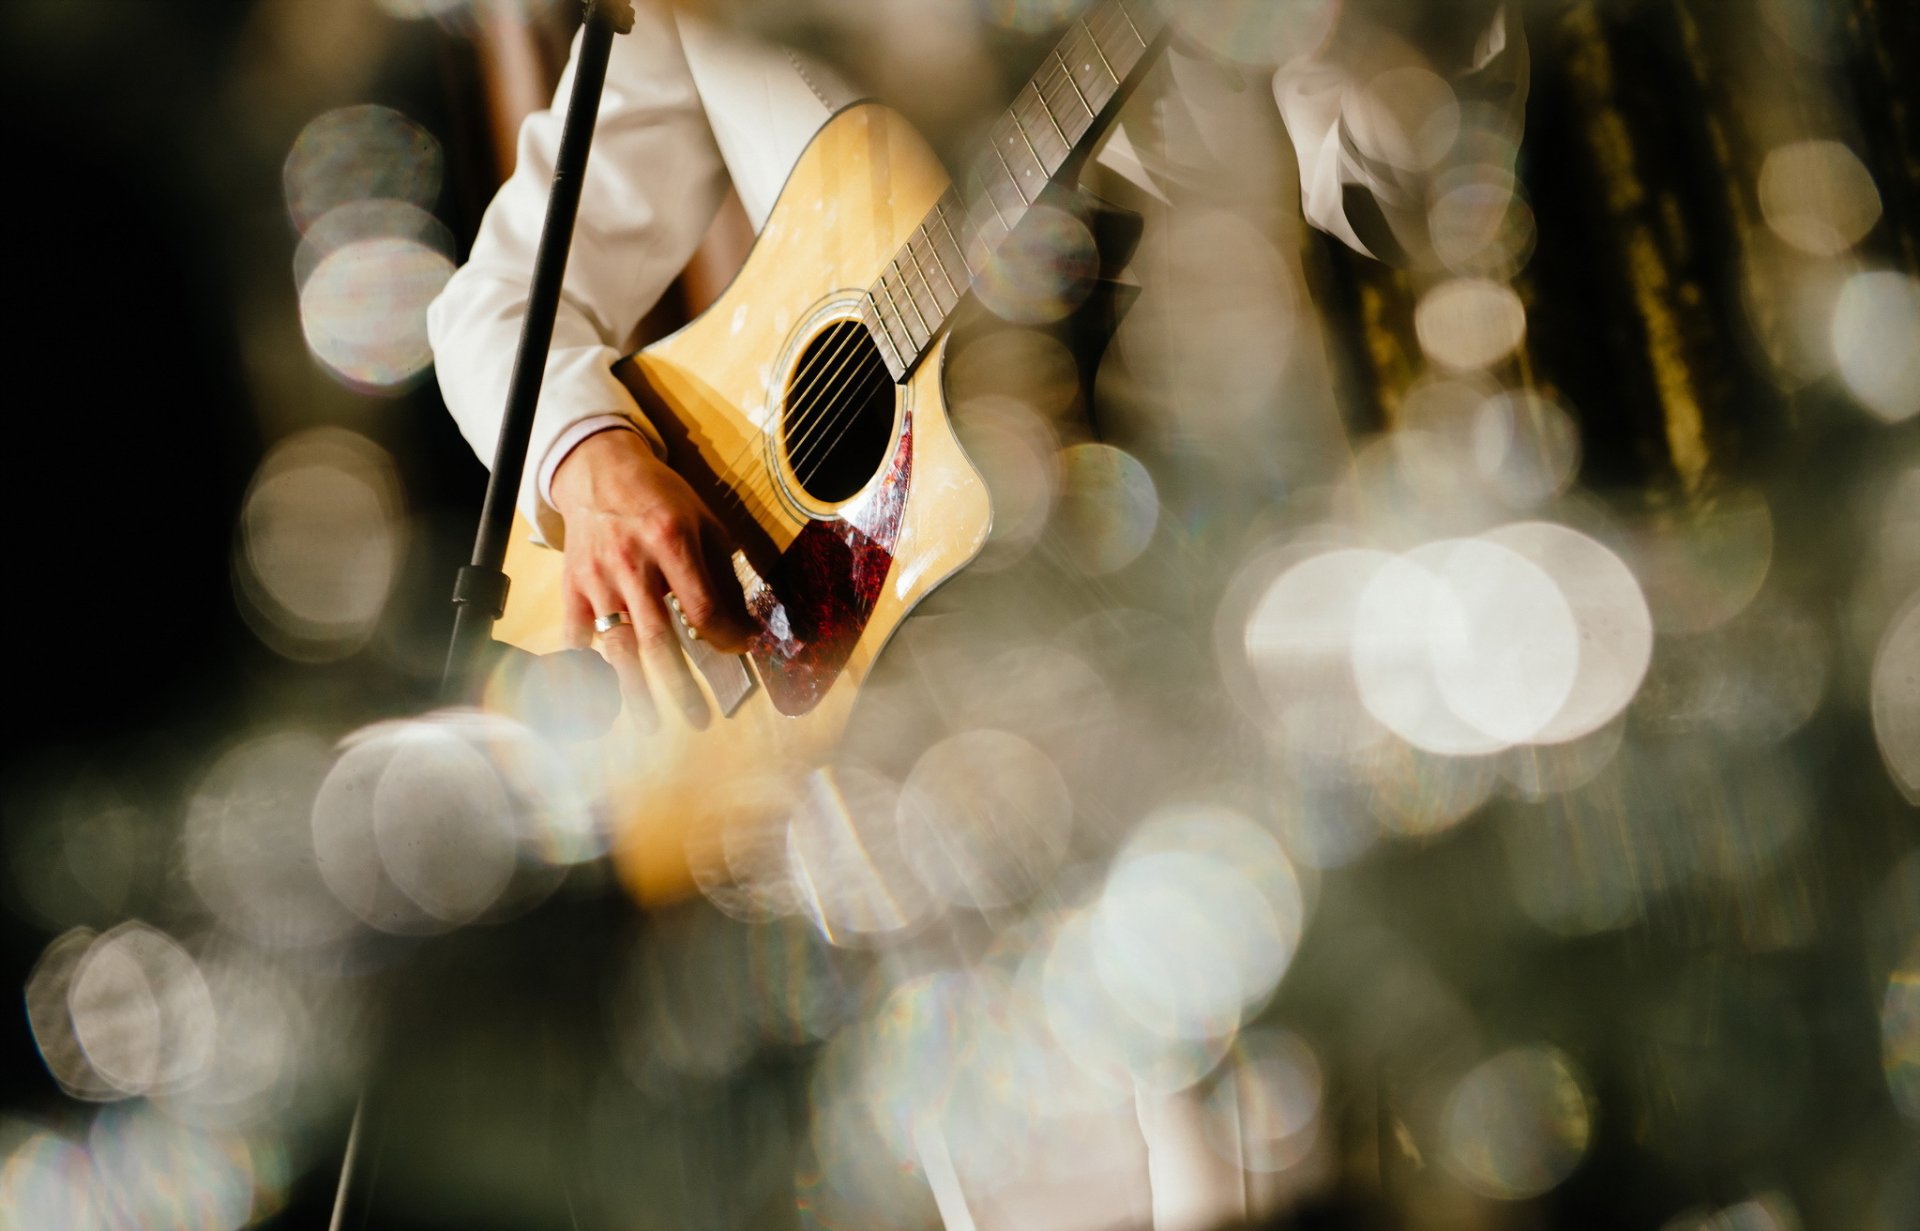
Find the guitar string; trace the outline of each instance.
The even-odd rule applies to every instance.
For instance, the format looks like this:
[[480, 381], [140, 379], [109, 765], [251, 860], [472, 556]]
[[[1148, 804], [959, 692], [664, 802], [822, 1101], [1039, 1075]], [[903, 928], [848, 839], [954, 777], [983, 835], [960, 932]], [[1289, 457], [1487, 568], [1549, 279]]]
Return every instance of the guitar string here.
[[[853, 383], [866, 368], [856, 366], [855, 375], [845, 383], [849, 388], [831, 390], [829, 404], [804, 427], [800, 442], [790, 442], [788, 448], [789, 464], [804, 486], [831, 454], [850, 428], [859, 408], [857, 395], [852, 406], [843, 408], [840, 400], [849, 393], [857, 394], [858, 385]], [[1022, 117], [1023, 98], [1029, 86], [1049, 122], [1061, 136], [1063, 145], [1062, 162], [1071, 155], [1074, 142], [1068, 142], [1057, 118], [1053, 115], [1044, 90], [1037, 81], [1051, 81], [1057, 95], [1061, 84], [1072, 85], [1076, 93], [1080, 93], [1078, 85], [1072, 81], [1063, 57], [1057, 57], [1055, 61], [1048, 62], [1046, 68], [1016, 94], [1012, 104], [1004, 114], [1002, 123], [996, 125], [992, 134], [996, 155], [1018, 190], [1018, 185], [1003, 155], [998, 153], [998, 138], [1007, 131], [1006, 119], [1012, 120], [1012, 133], [1006, 137], [1010, 146], [1017, 135], [1025, 145], [1036, 167], [1042, 169], [1045, 180], [1051, 178]], [[1141, 43], [1143, 55], [1147, 44], [1121, 2], [1103, 5], [1079, 24], [1080, 28], [1063, 40], [1063, 44], [1076, 41], [1082, 29], [1094, 45], [1093, 50], [1100, 52], [1099, 44], [1105, 36], [1094, 28], [1095, 24], [1104, 24], [1107, 28], [1104, 34], [1109, 35], [1116, 32], [1110, 19], [1115, 14], [1127, 24], [1135, 39]], [[807, 451], [801, 447], [808, 437], [814, 437], [820, 427], [830, 428], [839, 422], [839, 430], [835, 432], [825, 451], [804, 475], [800, 469], [808, 460]], [[889, 264], [902, 288], [910, 298], [910, 303], [924, 328], [927, 323], [918, 308], [917, 296], [913, 296], [910, 279], [901, 268], [897, 254]], [[939, 298], [919, 259], [914, 253], [911, 236], [901, 250], [913, 264], [926, 284], [935, 305], [939, 307]], [[1113, 84], [1102, 106], [1125, 84], [1112, 70], [1104, 53], [1100, 53], [1105, 72]], [[945, 322], [929, 330], [929, 342], [938, 335]], [[1137, 55], [1124, 71], [1130, 74], [1137, 66], [1140, 59]], [[930, 216], [944, 209], [945, 195]], [[1064, 74], [1055, 71], [1055, 62], [1068, 71]], [[918, 230], [922, 235], [926, 234], [924, 219]], [[902, 324], [907, 324], [904, 315], [899, 313], [896, 306], [896, 314], [901, 316]], [[1082, 129], [1075, 138], [1083, 138], [1086, 130]], [[933, 248], [935, 259], [939, 260], [937, 248]], [[1077, 55], [1084, 55], [1084, 51], [1076, 48]], [[940, 262], [944, 278], [945, 274], [944, 262]], [[1023, 206], [1025, 202], [1025, 193], [1021, 192]], [[879, 308], [875, 299], [876, 317]], [[929, 235], [929, 246], [934, 247]], [[941, 308], [942, 313], [951, 309]], [[1089, 115], [1089, 127], [1093, 116]], [[880, 281], [884, 284], [884, 272]]]
[[[824, 452], [818, 460], [813, 463], [813, 467], [807, 474], [801, 475], [799, 470], [802, 461], [796, 458], [792, 462], [795, 473], [799, 476], [803, 487], [825, 462], [826, 458], [830, 457], [852, 425], [852, 417], [848, 417], [847, 421], [842, 423]], [[1012, 119], [1015, 132], [1025, 143], [1036, 165], [1045, 171], [1045, 164], [1040, 158], [1021, 122], [1019, 111], [1020, 96], [1016, 95], [1013, 106], [1009, 108], [1008, 114]], [[1128, 21], [1129, 26], [1132, 26], [1131, 19], [1126, 17], [1119, 3], [1103, 7], [1093, 16], [1097, 17], [1103, 14], [1120, 11], [1122, 19]], [[1113, 91], [1117, 93], [1122, 83], [1109, 67], [1107, 71], [1109, 77], [1114, 79]], [[1005, 125], [995, 125], [995, 131], [992, 135], [995, 141], [997, 154], [998, 138]], [[1036, 86], [1035, 93], [1040, 100], [1042, 107], [1047, 106], [1044, 94]], [[1093, 33], [1091, 25], [1086, 26], [1090, 36], [1094, 39], [1096, 46], [1101, 36]], [[1133, 64], [1128, 65], [1127, 72], [1131, 73], [1137, 66], [1139, 60], [1136, 59]], [[1049, 112], [1048, 119], [1058, 127], [1058, 121], [1053, 118]], [[911, 255], [911, 239], [904, 249]], [[1007, 166], [1003, 155], [999, 158], [1004, 168]], [[1073, 147], [1069, 146], [1065, 154], [1070, 155]], [[1011, 167], [1007, 167], [1008, 175], [1012, 177]], [[1110, 93], [1104, 103], [1112, 98]], [[896, 257], [895, 269], [898, 269]], [[1063, 163], [1066, 158], [1063, 154]], [[1024, 89], [1019, 93], [1024, 94]], [[1085, 135], [1083, 130], [1081, 137]], [[931, 292], [931, 284], [928, 288]], [[912, 293], [909, 286], [908, 291]], [[1011, 144], [1011, 137], [1008, 142]], [[1136, 38], [1138, 37], [1136, 28]], [[1024, 192], [1022, 196], [1024, 201]]]
[[[885, 364], [877, 343], [871, 336], [871, 328], [863, 314], [836, 323], [863, 327], [844, 330], [831, 353], [822, 361], [810, 355], [803, 364], [803, 369], [810, 367], [814, 373], [806, 388], [795, 390], [781, 399], [783, 407], [798, 403], [804, 409], [793, 418], [802, 426], [797, 439], [790, 438], [786, 450], [790, 465], [803, 486], [815, 475], [857, 419], [861, 400], [856, 395], [850, 405], [845, 404], [849, 395], [856, 394], [871, 367], [871, 358], [879, 358]], [[1076, 27], [1056, 48], [1056, 53], [1047, 63], [1047, 67], [1028, 83], [1050, 123], [1058, 130], [1060, 121], [1052, 114], [1043, 86], [1036, 81], [1043, 79], [1050, 80], [1057, 94], [1062, 85], [1070, 86], [1086, 105], [1080, 86], [1073, 80], [1064, 56], [1068, 44], [1078, 43], [1084, 35], [1093, 45], [1090, 49], [1100, 56], [1105, 74], [1114, 83], [1100, 104], [1103, 108], [1123, 83], [1108, 63], [1100, 43], [1117, 31], [1111, 18], [1116, 15], [1134, 29], [1135, 39], [1141, 37], [1120, 0], [1100, 6], [1076, 23]], [[766, 473], [764, 486], [754, 482], [752, 468], [745, 468], [746, 477], [740, 484], [723, 486], [722, 490], [730, 501], [750, 517], [744, 499], [746, 495], [758, 496], [776, 505], [777, 476], [770, 472]], [[1040, 160], [1022, 123], [1021, 105], [1027, 90], [1024, 86], [1017, 94], [993, 133], [996, 138], [1006, 130], [1006, 119], [1012, 119], [1015, 134], [1025, 139], [1036, 164], [1044, 170], [1045, 164]], [[836, 423], [839, 429], [807, 473], [802, 476], [800, 469], [812, 451], [806, 448], [810, 440], [817, 445], [823, 430], [831, 430]], [[757, 446], [765, 444], [769, 426], [758, 428], [759, 442], [746, 444], [734, 459], [731, 468], [738, 470]], [[870, 286], [864, 295], [873, 307], [873, 324], [892, 336], [881, 316], [877, 300]], [[820, 410], [810, 415], [805, 410], [823, 381], [834, 382], [820, 399], [824, 404]], [[912, 294], [909, 280], [899, 268], [897, 254], [890, 263], [903, 289], [908, 295]], [[928, 345], [938, 336], [945, 324], [944, 319], [929, 330]], [[853, 371], [842, 377], [848, 365], [865, 355], [870, 361], [855, 364]], [[902, 250], [914, 260], [911, 237]], [[873, 284], [884, 290], [885, 273]], [[1072, 47], [1077, 57], [1084, 56], [1086, 49]], [[945, 196], [931, 213], [944, 209]], [[906, 317], [895, 308], [903, 326], [907, 324]], [[1137, 58], [1125, 71], [1131, 74], [1138, 62]], [[833, 371], [822, 375], [829, 364], [833, 365]], [[1004, 166], [1004, 156], [998, 155], [997, 144], [995, 152]], [[1073, 151], [1070, 144], [1063, 159]], [[1107, 27], [1096, 32], [1095, 25]], [[969, 269], [969, 288], [972, 282], [972, 274]], [[922, 315], [915, 303], [916, 316]], [[862, 333], [868, 334], [863, 346]], [[1077, 136], [1084, 139], [1085, 129]], [[1010, 167], [1007, 175], [1013, 180]], [[933, 301], [939, 304], [936, 292]], [[771, 425], [776, 432], [780, 425]], [[913, 332], [908, 329], [909, 342]]]
[[[1007, 131], [1006, 119], [1012, 119], [1012, 132], [1006, 139], [1011, 146], [1014, 136], [1019, 137], [1045, 178], [1050, 180], [1051, 176], [1028, 131], [1029, 123], [1023, 121], [1023, 105], [1031, 106], [1024, 97], [1030, 88], [1047, 121], [1060, 137], [1063, 148], [1061, 158], [1062, 163], [1070, 156], [1077, 141], [1085, 136], [1086, 128], [1081, 128], [1072, 142], [1068, 140], [1058, 118], [1052, 114], [1052, 106], [1047, 99], [1045, 85], [1051, 84], [1056, 95], [1060, 94], [1062, 85], [1070, 86], [1086, 106], [1084, 95], [1073, 81], [1063, 53], [1046, 62], [1046, 68], [1016, 94], [1012, 104], [1003, 115], [1003, 122], [996, 125], [991, 135], [997, 157], [1007, 171], [1010, 180], [1019, 188], [1003, 155], [999, 155], [997, 147], [1000, 136]], [[858, 393], [856, 385], [849, 389], [832, 391], [832, 401], [804, 427], [799, 441], [790, 441], [787, 450], [790, 465], [803, 487], [815, 475], [850, 429], [859, 409], [857, 396], [854, 406], [843, 408], [840, 400], [848, 393]], [[1056, 53], [1067, 44], [1077, 42], [1082, 29], [1096, 50], [1103, 38], [1116, 32], [1110, 19], [1115, 13], [1133, 29], [1133, 23], [1118, 2], [1102, 6], [1080, 23], [1080, 28], [1063, 40]], [[803, 447], [810, 437], [818, 441], [817, 431], [823, 427], [830, 430], [836, 422], [839, 426], [823, 453], [812, 461], [811, 468], [802, 474], [802, 467], [808, 464], [812, 450]], [[910, 237], [902, 249], [921, 276], [935, 305], [939, 308], [939, 297], [925, 271], [924, 266], [913, 252], [913, 241]], [[910, 279], [901, 268], [898, 253], [889, 264], [914, 306], [916, 316], [920, 316], [917, 299], [913, 294]], [[1124, 84], [1108, 67], [1105, 72], [1113, 83], [1101, 106]], [[927, 243], [946, 278], [945, 262], [940, 260], [937, 247], [928, 234]], [[930, 216], [945, 210], [945, 195]], [[929, 330], [929, 342], [940, 333], [941, 325]], [[1095, 116], [1093, 108], [1087, 106], [1089, 128]], [[1137, 56], [1126, 70], [1130, 74], [1139, 62]], [[924, 220], [917, 230], [923, 235], [927, 235]], [[1076, 57], [1084, 56], [1084, 49], [1075, 47]], [[1095, 30], [1096, 23], [1108, 28], [1102, 33]], [[856, 376], [848, 379], [850, 384], [864, 369], [856, 367]], [[896, 313], [906, 325], [905, 315], [899, 313], [896, 305]], [[877, 300], [873, 300], [876, 313], [878, 318]], [[950, 313], [951, 309], [941, 308], [942, 313]], [[1104, 66], [1107, 58], [1103, 54], [1101, 58]], [[973, 277], [969, 270], [969, 287]], [[1030, 125], [1039, 132], [1039, 125]], [[1134, 27], [1136, 40], [1139, 34]], [[1024, 206], [1025, 194], [1021, 193]]]

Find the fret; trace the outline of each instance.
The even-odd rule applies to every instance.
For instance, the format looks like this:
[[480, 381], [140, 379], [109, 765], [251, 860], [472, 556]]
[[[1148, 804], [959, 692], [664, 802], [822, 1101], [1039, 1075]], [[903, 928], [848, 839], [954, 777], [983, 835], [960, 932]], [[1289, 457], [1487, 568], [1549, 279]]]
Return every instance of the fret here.
[[[1086, 48], [1075, 48], [1072, 61], [1079, 66], [1079, 73], [1085, 77], [1081, 87], [1091, 102], [1094, 113], [1098, 113], [1119, 90], [1119, 76], [1100, 48], [1100, 41], [1092, 35], [1092, 29], [1082, 20], [1076, 35], [1085, 36]], [[1087, 52], [1092, 52], [1092, 60], [1087, 59]], [[1094, 60], [1100, 61], [1098, 68], [1094, 67]]]
[[897, 287], [896, 305], [904, 303], [906, 310], [901, 312], [902, 319], [916, 350], [926, 345], [934, 335], [934, 330], [912, 295], [910, 285], [900, 271], [897, 256], [890, 264], [890, 273], [883, 273], [881, 281], [888, 285], [889, 293], [894, 293]]
[[[893, 275], [905, 292], [908, 305], [929, 340], [937, 331], [943, 314], [936, 309], [929, 312], [921, 304], [919, 295], [915, 292], [911, 278], [901, 264], [900, 255], [896, 255], [890, 264]], [[900, 251], [907, 256], [911, 257], [910, 242]]]
[[892, 316], [900, 323], [900, 331], [911, 345], [900, 350], [903, 356], [909, 353], [917, 353], [925, 339], [915, 337], [911, 324], [900, 310], [898, 301], [887, 281], [885, 273], [874, 284], [885, 298], [886, 307], [891, 310]]
[[1070, 80], [1057, 69], [1051, 69], [1034, 87], [1053, 129], [1070, 152], [1089, 131], [1094, 117]]
[[887, 362], [889, 369], [896, 377], [904, 375], [906, 364], [901, 360], [900, 348], [881, 318], [877, 301], [870, 290], [863, 294], [863, 305], [860, 316], [869, 333], [884, 351], [883, 357]]
[[950, 276], [924, 220], [917, 229], [917, 237], [926, 247], [942, 276], [942, 281], [948, 296], [943, 300], [936, 287], [928, 277], [924, 264], [916, 253], [912, 252], [914, 240], [910, 239], [908, 246], [910, 254], [914, 257], [914, 264], [944, 314], [957, 304], [963, 293]]
[[[1097, 112], [1079, 86], [1074, 80], [1071, 67], [1059, 48], [1056, 46], [1052, 54], [1061, 71], [1061, 78], [1069, 87], [1085, 112], [1086, 123], [1090, 124], [1097, 117]], [[1076, 139], [1080, 133], [1076, 132]]]
[[[1016, 226], [1025, 213], [1028, 202], [1001, 158], [976, 162], [970, 185], [970, 195], [975, 201], [983, 200], [989, 205], [1000, 232], [1004, 233]], [[983, 218], [978, 227], [983, 235], [990, 229]]]
[[[1118, 12], [1121, 18], [1126, 24], [1127, 30], [1138, 44], [1139, 51], [1133, 54], [1133, 62], [1137, 62], [1139, 55], [1145, 51], [1149, 44], [1149, 40], [1144, 36], [1135, 23], [1123, 0], [1118, 0], [1111, 7]], [[1128, 67], [1132, 67], [1131, 62]]]
[[996, 125], [996, 132], [1005, 127], [1011, 129], [1002, 140], [1002, 158], [1015, 173], [1023, 195], [1030, 202], [1040, 196], [1054, 168], [1042, 158], [1016, 112], [1010, 109], [1003, 116], [1003, 125]]
[[[1020, 177], [1014, 172], [996, 132], [993, 146], [995, 155], [1006, 174], [1007, 180], [1020, 199], [1020, 208], [1014, 212], [1016, 218], [1024, 213], [1024, 207], [1030, 204], [1038, 194], [1038, 188], [1031, 195], [1022, 186]], [[989, 178], [988, 187], [991, 192], [994, 182]]]
[[[941, 270], [943, 277], [954, 290], [956, 301], [965, 294], [971, 283], [971, 277], [966, 271], [964, 250], [959, 244], [946, 217], [945, 201], [933, 213], [939, 226], [933, 229], [923, 228], [923, 233], [927, 234], [930, 247]], [[960, 281], [956, 281], [942, 250], [942, 238], [955, 259], [955, 263], [962, 272]]]
[[965, 208], [956, 196], [951, 198], [957, 213], [951, 218], [944, 207], [939, 210], [941, 229], [958, 257], [960, 267], [965, 273], [969, 284], [985, 266], [986, 250], [980, 240], [978, 229], [970, 224]]
[[1029, 83], [1016, 98], [1014, 106], [1017, 116], [1023, 98], [1030, 92], [1045, 122], [1044, 126], [1036, 125], [1029, 129], [1022, 125], [1030, 145], [1047, 146], [1045, 150], [1035, 149], [1036, 156], [1048, 170], [1049, 176], [1063, 166], [1072, 153], [1073, 141], [1053, 114], [1044, 95], [1036, 84]]

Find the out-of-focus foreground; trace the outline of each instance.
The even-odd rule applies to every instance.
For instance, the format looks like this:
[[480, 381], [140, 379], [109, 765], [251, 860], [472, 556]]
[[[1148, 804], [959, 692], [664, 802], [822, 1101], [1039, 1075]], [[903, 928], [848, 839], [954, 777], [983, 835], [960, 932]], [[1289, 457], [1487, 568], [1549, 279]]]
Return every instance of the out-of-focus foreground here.
[[[699, 901], [640, 916], [613, 884], [608, 819], [575, 746], [500, 714], [433, 709], [452, 568], [462, 559], [482, 477], [433, 390], [423, 312], [458, 263], [512, 151], [501, 134], [551, 86], [571, 16], [558, 0], [279, 0], [93, 6], [25, 0], [0, 11], [0, 118], [17, 166], [8, 205], [14, 413], [21, 571], [8, 612], [17, 669], [3, 778], [7, 1091], [0, 1112], [0, 1229], [322, 1226], [355, 1106], [364, 1100], [361, 1216], [378, 1227], [767, 1228], [1358, 1226], [1894, 1229], [1920, 1224], [1920, 77], [1920, 16], [1891, 0], [1530, 0], [1514, 9], [1525, 101], [1405, 55], [1460, 5], [1364, 0], [1167, 0], [1176, 52], [1140, 89], [1153, 119], [1093, 172], [1101, 192], [1145, 217], [1130, 293], [1107, 299], [1086, 217], [1038, 207], [954, 345], [947, 382], [960, 434], [995, 495], [986, 554], [905, 627], [867, 693], [845, 752]], [[827, 58], [959, 155], [1080, 5], [1063, 0], [700, 5]], [[1374, 205], [1406, 259], [1390, 267], [1323, 235], [1275, 96], [1363, 20], [1382, 32], [1349, 61], [1344, 160], [1406, 190]], [[1112, 345], [1082, 369], [1072, 347], [1110, 303], [1123, 308]], [[693, 271], [659, 323], [726, 275]]]

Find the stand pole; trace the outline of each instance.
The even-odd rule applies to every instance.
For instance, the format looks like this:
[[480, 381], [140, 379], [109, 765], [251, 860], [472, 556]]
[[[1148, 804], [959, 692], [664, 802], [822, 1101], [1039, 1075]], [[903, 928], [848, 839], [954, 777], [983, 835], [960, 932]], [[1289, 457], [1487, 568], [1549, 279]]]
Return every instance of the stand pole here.
[[[584, 11], [582, 35], [555, 163], [554, 176], [530, 281], [527, 305], [493, 462], [470, 562], [457, 572], [452, 599], [455, 618], [442, 680], [442, 696], [452, 701], [465, 697], [491, 639], [492, 626], [504, 613], [509, 584], [503, 565], [557, 312], [564, 274], [614, 33], [629, 33], [636, 19], [628, 0], [582, 0]], [[350, 1206], [358, 1205], [363, 1227], [372, 1207], [371, 1179], [359, 1178], [370, 1094], [364, 1088], [351, 1122], [329, 1229], [342, 1231]]]
[[531, 278], [526, 311], [494, 458], [470, 563], [458, 570], [454, 590], [455, 621], [442, 681], [444, 695], [452, 700], [463, 695], [484, 649], [490, 644], [492, 627], [505, 611], [509, 580], [502, 569], [548, 354], [613, 35], [630, 31], [635, 17], [628, 0], [583, 0], [587, 12], [555, 163], [554, 177]]

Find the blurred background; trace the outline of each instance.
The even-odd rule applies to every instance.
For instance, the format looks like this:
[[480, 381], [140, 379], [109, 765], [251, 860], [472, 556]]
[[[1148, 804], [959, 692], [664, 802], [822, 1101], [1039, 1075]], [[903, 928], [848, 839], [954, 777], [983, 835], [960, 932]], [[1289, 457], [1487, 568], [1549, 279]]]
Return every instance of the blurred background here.
[[[1301, 172], [1272, 100], [1357, 24], [1471, 63], [1484, 50], [1433, 34], [1473, 5], [1313, 0], [1168, 0], [1177, 54], [1140, 92], [1176, 101], [1131, 149], [1159, 187], [1097, 186], [1147, 219], [1125, 295], [1095, 285], [1085, 218], [1047, 211], [953, 347], [948, 394], [998, 510], [987, 554], [902, 632], [841, 761], [700, 900], [641, 916], [607, 870], [608, 822], [560, 749], [505, 716], [434, 710], [452, 571], [465, 557], [484, 475], [439, 404], [422, 320], [510, 164], [517, 119], [548, 98], [578, 14], [561, 0], [16, 0], [0, 11], [0, 121], [17, 167], [4, 198], [19, 572], [6, 611], [16, 664], [1, 785], [0, 978], [15, 994], [0, 1030], [0, 1228], [325, 1226], [356, 1104], [366, 1144], [349, 1227], [1902, 1227], [1920, 1224], [1920, 123], [1920, 13], [1887, 0], [1531, 0], [1510, 7], [1532, 70], [1518, 111], [1440, 62], [1353, 72], [1347, 153], [1414, 191], [1379, 201], [1373, 260], [1300, 220]], [[704, 13], [834, 61], [960, 155], [1080, 6], [1071, 0], [738, 1]], [[713, 298], [751, 239], [736, 204], [646, 328], [661, 333]], [[1090, 357], [1072, 346], [1118, 303], [1118, 335]]]

